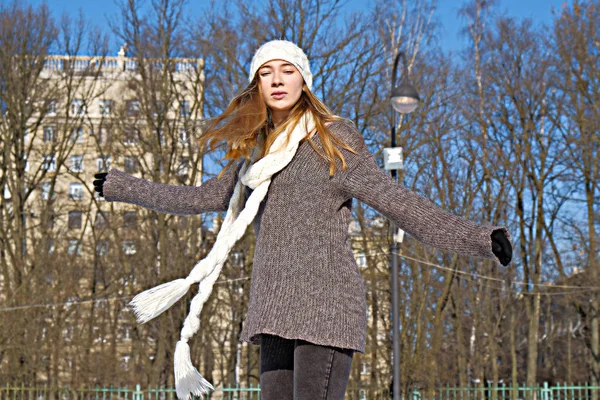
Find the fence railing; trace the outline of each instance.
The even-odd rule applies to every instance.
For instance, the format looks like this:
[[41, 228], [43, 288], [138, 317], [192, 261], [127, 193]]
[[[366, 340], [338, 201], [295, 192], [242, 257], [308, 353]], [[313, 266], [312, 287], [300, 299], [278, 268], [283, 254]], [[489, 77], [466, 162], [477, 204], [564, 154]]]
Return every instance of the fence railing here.
[[[438, 388], [432, 393], [415, 389], [410, 393], [404, 395], [402, 400], [537, 400], [591, 400], [593, 394], [596, 399], [600, 399], [600, 386], [591, 386], [586, 383], [582, 384], [559, 384], [551, 385], [546, 383], [536, 387], [512, 387], [504, 386], [476, 388], [472, 387], [461, 388], [449, 387]], [[143, 389], [140, 384], [133, 388], [107, 387], [101, 388], [82, 388], [78, 389], [66, 387], [62, 388], [14, 386], [0, 386], [0, 400], [109, 400], [177, 400], [174, 388], [149, 388]], [[217, 400], [260, 400], [260, 387], [222, 387], [204, 396], [204, 399]], [[363, 388], [349, 387], [346, 393], [345, 399], [358, 400], [368, 400], [391, 399], [391, 394], [388, 388], [373, 390]]]

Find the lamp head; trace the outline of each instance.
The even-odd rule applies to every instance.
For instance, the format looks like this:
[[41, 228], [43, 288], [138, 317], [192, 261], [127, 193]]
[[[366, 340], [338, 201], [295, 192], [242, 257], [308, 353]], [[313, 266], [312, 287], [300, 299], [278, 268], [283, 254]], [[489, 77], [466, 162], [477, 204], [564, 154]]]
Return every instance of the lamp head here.
[[405, 82], [404, 82], [399, 86], [393, 88], [391, 98], [392, 105], [396, 111], [400, 113], [405, 114], [409, 113], [415, 110], [418, 105], [420, 101], [419, 95], [416, 89], [411, 85]]

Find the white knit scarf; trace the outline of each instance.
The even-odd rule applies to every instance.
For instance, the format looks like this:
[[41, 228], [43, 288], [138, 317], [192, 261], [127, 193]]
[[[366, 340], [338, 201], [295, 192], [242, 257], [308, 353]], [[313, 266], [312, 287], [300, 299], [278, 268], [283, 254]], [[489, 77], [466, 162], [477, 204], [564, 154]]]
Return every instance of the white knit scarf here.
[[[139, 323], [144, 323], [159, 315], [186, 294], [192, 284], [199, 283], [199, 292], [192, 300], [189, 313], [184, 322], [179, 341], [177, 342], [174, 357], [174, 368], [176, 391], [178, 398], [182, 400], [187, 399], [190, 394], [201, 396], [214, 388], [208, 381], [204, 379], [192, 364], [188, 340], [200, 329], [200, 315], [203, 305], [210, 296], [214, 284], [218, 277], [232, 247], [243, 235], [247, 227], [255, 218], [260, 204], [266, 195], [273, 175], [287, 166], [294, 156], [301, 140], [316, 127], [311, 112], [305, 112], [293, 130], [289, 128], [275, 139], [267, 155], [258, 161], [254, 162], [261, 150], [259, 145], [253, 151], [251, 161], [247, 160], [239, 172], [239, 178], [229, 203], [228, 210], [215, 242], [207, 257], [196, 264], [187, 278], [172, 281], [147, 290], [135, 296], [130, 304]], [[250, 187], [253, 191], [241, 210], [244, 192], [242, 185]], [[285, 140], [289, 136], [289, 143], [285, 147]]]

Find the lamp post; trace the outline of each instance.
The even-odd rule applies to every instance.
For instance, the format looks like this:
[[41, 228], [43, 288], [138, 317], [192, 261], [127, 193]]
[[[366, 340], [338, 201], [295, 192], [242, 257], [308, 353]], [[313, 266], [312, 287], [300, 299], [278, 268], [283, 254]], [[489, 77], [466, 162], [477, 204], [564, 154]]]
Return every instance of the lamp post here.
[[[400, 374], [400, 347], [399, 324], [399, 285], [398, 281], [399, 271], [399, 253], [404, 233], [392, 220], [391, 224], [392, 234], [392, 240], [390, 246], [392, 269], [391, 277], [392, 281], [393, 359], [393, 400], [399, 400], [401, 395]], [[417, 91], [408, 81], [408, 67], [404, 52], [399, 52], [395, 59], [392, 77], [392, 90], [390, 100], [394, 110], [402, 114], [407, 114], [415, 110], [420, 101], [419, 95]], [[391, 131], [391, 149], [384, 149], [384, 159], [385, 169], [390, 169], [392, 178], [397, 182], [397, 170], [404, 168], [402, 160], [402, 147], [396, 147], [396, 119], [394, 113]], [[403, 66], [403, 72], [401, 84], [396, 88], [396, 78], [398, 63], [400, 58], [402, 58]], [[396, 163], [388, 162], [390, 160], [396, 160]]]

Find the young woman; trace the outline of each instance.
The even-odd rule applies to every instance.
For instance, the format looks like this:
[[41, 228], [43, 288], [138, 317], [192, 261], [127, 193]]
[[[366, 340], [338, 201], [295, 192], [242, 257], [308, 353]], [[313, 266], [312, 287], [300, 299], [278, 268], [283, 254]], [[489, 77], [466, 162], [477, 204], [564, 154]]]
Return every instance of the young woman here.
[[494, 259], [506, 266], [513, 253], [507, 228], [479, 225], [444, 211], [431, 202], [401, 186], [380, 168], [353, 124], [333, 115], [311, 91], [312, 78], [307, 57], [302, 50], [291, 42], [277, 40], [266, 43], [258, 49], [252, 61], [248, 87], [232, 101], [226, 110], [200, 138], [201, 145], [225, 141], [228, 145], [226, 156], [231, 161], [220, 175], [196, 187], [163, 185], [132, 177], [114, 168], [106, 174], [96, 174], [95, 189], [109, 201], [127, 202], [165, 213], [190, 215], [211, 211], [228, 211], [214, 246], [207, 258], [198, 263], [187, 278], [162, 285], [139, 295], [132, 301], [138, 320], [145, 322], [166, 309], [185, 293], [191, 282], [200, 282], [200, 291], [194, 300], [175, 352], [175, 374], [178, 397], [186, 399], [189, 393], [200, 394], [212, 387], [191, 366], [187, 341], [199, 328], [199, 313], [231, 247], [252, 221], [256, 235], [256, 243], [247, 316], [240, 339], [260, 346], [260, 393], [265, 400], [304, 399], [344, 399], [354, 351], [364, 352], [367, 320], [365, 289], [347, 237], [353, 197], [372, 206], [422, 243], [467, 255]]

